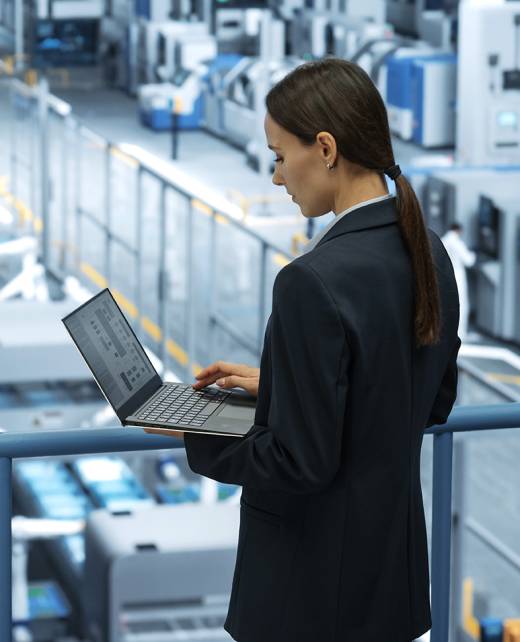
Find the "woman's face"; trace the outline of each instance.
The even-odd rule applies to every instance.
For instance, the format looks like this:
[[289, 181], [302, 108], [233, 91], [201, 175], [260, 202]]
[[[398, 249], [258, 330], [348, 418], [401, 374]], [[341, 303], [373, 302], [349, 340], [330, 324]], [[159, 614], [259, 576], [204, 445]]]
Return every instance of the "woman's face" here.
[[323, 146], [316, 142], [312, 145], [305, 145], [294, 135], [276, 123], [268, 113], [264, 123], [268, 147], [275, 152], [275, 167], [272, 180], [275, 185], [284, 186], [289, 194], [298, 205], [303, 215], [308, 218], [322, 215], [332, 210], [334, 203], [333, 183], [330, 179], [324, 156]]

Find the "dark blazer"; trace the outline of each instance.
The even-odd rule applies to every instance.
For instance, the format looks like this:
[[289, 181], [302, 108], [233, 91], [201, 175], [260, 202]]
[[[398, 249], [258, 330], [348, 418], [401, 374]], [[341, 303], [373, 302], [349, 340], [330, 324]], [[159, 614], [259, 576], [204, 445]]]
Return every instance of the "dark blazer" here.
[[243, 486], [238, 552], [226, 629], [239, 642], [407, 642], [430, 629], [429, 582], [426, 534], [420, 480], [420, 455], [424, 426], [445, 422], [456, 398], [459, 303], [451, 262], [438, 237], [430, 232], [442, 300], [442, 338], [438, 346], [415, 348], [413, 326], [413, 281], [411, 264], [398, 227], [395, 198], [359, 208], [337, 221], [313, 250], [291, 262], [279, 272], [274, 283], [272, 313], [267, 326], [261, 364], [255, 423], [244, 439], [185, 434], [185, 446], [191, 470], [214, 479]]

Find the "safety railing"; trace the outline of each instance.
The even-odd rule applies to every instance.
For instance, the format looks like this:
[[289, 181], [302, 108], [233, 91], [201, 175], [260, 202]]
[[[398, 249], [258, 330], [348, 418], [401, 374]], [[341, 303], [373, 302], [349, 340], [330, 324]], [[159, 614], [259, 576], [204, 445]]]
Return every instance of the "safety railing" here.
[[44, 267], [58, 277], [75, 276], [91, 291], [108, 286], [131, 321], [141, 341], [159, 356], [163, 364], [181, 378], [190, 379], [202, 366], [224, 355], [229, 360], [258, 364], [268, 315], [273, 282], [279, 269], [294, 257], [244, 224], [242, 208], [204, 186], [190, 175], [132, 145], [115, 145], [90, 129], [71, 113], [70, 105], [47, 93], [45, 83], [33, 88], [15, 78], [10, 81], [10, 120], [9, 189], [4, 191], [23, 232], [39, 236]]
[[[91, 453], [137, 451], [179, 447], [183, 443], [171, 438], [148, 435], [136, 430], [115, 428], [111, 429], [59, 431], [43, 433], [5, 433], [0, 435], [0, 642], [10, 642], [12, 622], [11, 609], [11, 573], [12, 459], [24, 457], [61, 456]], [[450, 612], [450, 567], [451, 555], [453, 433], [520, 428], [520, 403], [485, 406], [459, 407], [454, 409], [447, 424], [430, 428], [425, 432], [433, 435], [433, 497], [431, 575], [432, 627], [431, 642], [446, 642], [449, 638]]]

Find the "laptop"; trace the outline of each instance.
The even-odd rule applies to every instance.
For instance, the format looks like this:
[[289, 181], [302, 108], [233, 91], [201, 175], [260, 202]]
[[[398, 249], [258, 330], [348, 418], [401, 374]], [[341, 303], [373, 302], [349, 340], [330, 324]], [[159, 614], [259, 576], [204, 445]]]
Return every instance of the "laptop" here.
[[150, 427], [178, 431], [242, 437], [249, 431], [254, 422], [256, 399], [249, 393], [223, 390], [213, 387], [195, 390], [188, 384], [162, 381], [110, 291], [107, 287], [61, 320], [65, 326], [86, 362], [102, 392], [124, 426]]

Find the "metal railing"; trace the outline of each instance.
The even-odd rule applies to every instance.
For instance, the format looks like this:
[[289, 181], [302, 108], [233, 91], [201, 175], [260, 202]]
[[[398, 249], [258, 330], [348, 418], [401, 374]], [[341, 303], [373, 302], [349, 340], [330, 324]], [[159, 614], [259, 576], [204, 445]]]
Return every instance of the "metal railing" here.
[[[168, 437], [147, 435], [137, 430], [116, 428], [99, 430], [75, 430], [40, 433], [5, 433], [0, 435], [0, 642], [11, 642], [12, 613], [11, 596], [11, 574], [12, 460], [21, 457], [59, 456], [92, 453], [138, 451], [179, 447], [183, 443]], [[447, 424], [427, 429], [426, 434], [433, 434], [433, 499], [431, 573], [432, 627], [431, 642], [446, 642], [449, 638], [450, 612], [450, 571], [451, 551], [453, 434], [475, 431], [494, 430], [520, 427], [520, 403], [483, 406], [459, 407], [454, 409]]]
[[70, 105], [48, 93], [45, 81], [33, 88], [15, 78], [9, 80], [10, 101], [9, 175], [9, 199], [14, 214], [18, 215], [20, 232], [38, 235], [44, 267], [58, 278], [74, 276], [89, 289], [108, 287], [132, 322], [140, 340], [159, 356], [164, 366], [188, 380], [206, 363], [225, 356], [229, 360], [259, 363], [273, 283], [279, 269], [293, 258], [288, 252], [246, 226], [241, 208], [168, 162], [163, 161], [135, 146], [114, 144], [90, 129], [71, 112]]

